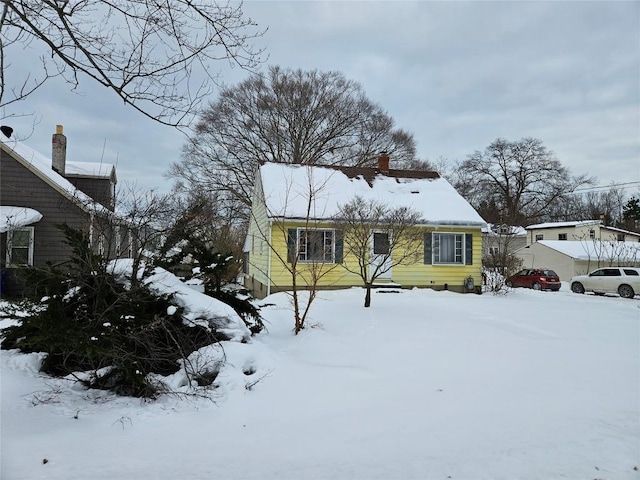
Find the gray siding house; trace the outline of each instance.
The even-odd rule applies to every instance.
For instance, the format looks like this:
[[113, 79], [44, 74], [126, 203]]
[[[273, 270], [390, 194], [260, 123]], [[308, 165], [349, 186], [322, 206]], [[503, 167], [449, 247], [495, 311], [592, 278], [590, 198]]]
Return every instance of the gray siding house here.
[[69, 162], [66, 158], [66, 139], [61, 126], [57, 126], [56, 132], [52, 137], [52, 152], [50, 158], [11, 138], [11, 130], [3, 127], [0, 137], [0, 209], [0, 265], [2, 272], [1, 293], [8, 295], [20, 294], [23, 289], [19, 276], [20, 269], [28, 266], [63, 265], [69, 260], [70, 250], [58, 225], [63, 223], [86, 232], [98, 253], [114, 252], [118, 256], [125, 256], [132, 251], [132, 238], [127, 229], [118, 224], [117, 217], [113, 214], [116, 177], [114, 165], [85, 162]]

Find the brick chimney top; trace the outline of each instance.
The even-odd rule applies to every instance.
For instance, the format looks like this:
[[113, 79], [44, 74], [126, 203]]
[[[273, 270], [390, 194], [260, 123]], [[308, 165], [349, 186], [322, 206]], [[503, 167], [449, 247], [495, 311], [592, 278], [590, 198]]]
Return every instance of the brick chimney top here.
[[67, 141], [65, 136], [63, 133], [63, 125], [56, 125], [56, 133], [52, 135], [52, 168], [61, 175], [65, 176], [66, 154], [66, 149]]
[[380, 172], [385, 173], [389, 173], [389, 168], [390, 160], [389, 156], [386, 152], [382, 152], [379, 157], [378, 160], [378, 168]]

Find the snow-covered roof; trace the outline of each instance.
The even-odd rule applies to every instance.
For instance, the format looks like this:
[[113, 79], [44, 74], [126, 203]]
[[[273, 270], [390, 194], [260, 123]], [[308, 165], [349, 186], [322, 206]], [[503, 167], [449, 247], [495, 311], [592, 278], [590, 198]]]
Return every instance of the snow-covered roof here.
[[616, 227], [603, 225], [601, 228], [607, 230], [615, 232], [627, 234], [627, 235], [640, 236], [640, 233], [622, 229]]
[[576, 241], [545, 240], [536, 242], [577, 260], [594, 260], [594, 259], [630, 262], [636, 261], [640, 264], [640, 242], [623, 242], [592, 240]]
[[65, 176], [100, 178], [110, 178], [115, 175], [115, 166], [107, 163], [89, 162], [83, 162], [67, 161], [65, 165]]
[[[420, 212], [424, 224], [448, 224], [485, 226], [486, 223], [470, 204], [444, 179], [435, 174], [428, 178], [426, 173], [407, 171], [407, 176], [403, 177], [401, 171], [394, 170], [391, 176], [380, 173], [373, 169], [341, 169], [329, 167], [293, 165], [278, 163], [265, 163], [259, 168], [267, 210], [270, 217], [328, 219], [337, 214], [340, 207], [358, 196], [366, 200], [377, 201], [393, 207], [408, 207]], [[307, 214], [310, 195], [313, 200], [311, 213]]]
[[3, 233], [15, 228], [23, 227], [37, 222], [41, 220], [43, 216], [37, 210], [25, 207], [9, 206], [0, 206], [0, 233]]
[[603, 222], [600, 220], [584, 220], [582, 221], [577, 221], [555, 222], [550, 222], [538, 224], [530, 225], [526, 227], [527, 230], [540, 229], [555, 228], [559, 228], [574, 227], [592, 225], [596, 224], [600, 224]]
[[7, 137], [0, 132], [0, 148], [4, 149], [8, 153], [46, 183], [79, 205], [85, 207], [91, 207], [92, 210], [108, 212], [106, 208], [78, 189], [67, 179], [52, 169], [51, 159], [21, 142]]
[[501, 235], [524, 236], [527, 234], [526, 229], [520, 226], [513, 226], [494, 224], [489, 223], [489, 224], [481, 230], [483, 234], [492, 235]]

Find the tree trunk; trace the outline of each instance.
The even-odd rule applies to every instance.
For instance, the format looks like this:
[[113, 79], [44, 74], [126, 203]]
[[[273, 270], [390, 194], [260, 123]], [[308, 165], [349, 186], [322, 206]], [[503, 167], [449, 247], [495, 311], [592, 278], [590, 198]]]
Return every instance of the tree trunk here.
[[366, 289], [365, 300], [364, 307], [370, 307], [371, 303], [371, 283], [367, 282], [365, 285]]

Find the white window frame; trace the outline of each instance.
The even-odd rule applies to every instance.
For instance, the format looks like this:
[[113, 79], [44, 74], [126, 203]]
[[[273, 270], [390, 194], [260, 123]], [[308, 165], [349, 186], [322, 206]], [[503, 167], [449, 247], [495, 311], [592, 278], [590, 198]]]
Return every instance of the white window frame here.
[[120, 225], [116, 225], [114, 231], [115, 229], [115, 254], [116, 258], [120, 258], [121, 254], [121, 238]]
[[539, 241], [544, 240], [544, 234], [536, 234], [535, 237], [535, 241]]
[[500, 254], [500, 247], [498, 246], [490, 246], [489, 249], [489, 255], [494, 256], [496, 256]]
[[[303, 263], [335, 263], [336, 232], [335, 229], [317, 228], [297, 228], [297, 246], [298, 262]], [[312, 232], [316, 234], [322, 234], [323, 253], [321, 258], [308, 258], [307, 251], [307, 232]]]
[[129, 229], [127, 233], [128, 237], [128, 258], [133, 258], [134, 250], [133, 239], [134, 241], [133, 235], [131, 229]]
[[[34, 246], [34, 234], [35, 230], [34, 227], [23, 227], [10, 230], [7, 233], [6, 262], [7, 266], [10, 267], [33, 266]], [[29, 245], [26, 247], [23, 246], [18, 248], [28, 248], [27, 260], [27, 264], [20, 264], [12, 262], [13, 245], [12, 247], [13, 240], [13, 236], [15, 232], [28, 232], [29, 236]]]
[[105, 238], [104, 234], [100, 233], [98, 239], [97, 251], [98, 255], [105, 257]]
[[[432, 237], [432, 265], [465, 265], [465, 233], [453, 232], [433, 232]], [[454, 249], [453, 256], [454, 254], [453, 262], [446, 258], [443, 262], [440, 259], [442, 255], [441, 249], [442, 239], [444, 237], [454, 237]]]

